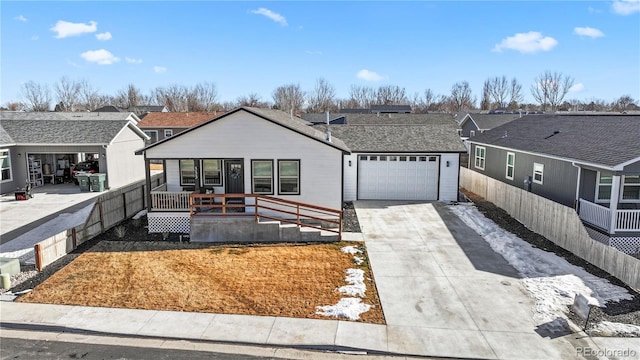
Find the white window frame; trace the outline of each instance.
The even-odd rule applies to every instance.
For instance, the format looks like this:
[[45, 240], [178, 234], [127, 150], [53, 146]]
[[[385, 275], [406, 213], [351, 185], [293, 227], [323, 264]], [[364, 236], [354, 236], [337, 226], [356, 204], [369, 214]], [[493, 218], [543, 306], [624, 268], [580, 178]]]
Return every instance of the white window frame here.
[[[251, 168], [252, 184], [251, 182], [252, 189], [252, 193], [256, 194], [273, 195], [274, 193], [274, 161], [265, 159], [251, 159]], [[269, 163], [271, 168], [271, 172], [269, 176], [259, 176], [255, 175], [255, 170], [254, 165], [257, 163]], [[270, 191], [266, 192], [260, 191], [255, 191], [255, 186], [256, 184], [255, 179], [267, 179], [267, 177], [270, 181]]]
[[164, 129], [164, 138], [172, 137], [174, 134], [172, 129]]
[[[538, 184], [542, 185], [544, 180], [544, 164], [538, 163], [534, 163], [533, 166], [533, 171], [532, 182]], [[540, 174], [540, 180], [536, 180], [536, 174]]]
[[5, 182], [9, 182], [13, 180], [12, 174], [11, 157], [11, 153], [10, 149], [0, 149], [0, 153], [2, 153], [6, 152], [6, 155], [0, 155], [0, 168], [4, 162], [5, 157], [6, 158], [8, 163], [8, 167], [2, 167], [1, 170], [3, 171], [8, 168], [9, 173], [9, 177], [6, 179], [1, 179], [0, 177], [0, 182], [5, 183]]
[[[203, 182], [203, 186], [221, 186], [223, 185], [223, 181], [222, 160], [220, 159], [203, 159], [201, 160], [200, 161], [200, 165], [201, 177]], [[207, 178], [205, 175], [205, 161], [214, 161], [218, 162], [219, 182], [215, 183], [216, 182], [209, 183], [207, 182]]]
[[[506, 164], [506, 168], [505, 177], [510, 180], [514, 180], [515, 170], [515, 153], [511, 152], [507, 152]], [[513, 163], [509, 164], [509, 158], [512, 157], [512, 162]], [[509, 169], [511, 169], [511, 176], [509, 176]]]
[[[640, 188], [640, 183], [627, 183], [627, 176], [622, 176], [622, 188], [620, 192], [620, 198], [619, 202], [630, 203], [636, 203], [640, 202], [640, 199], [624, 199], [624, 192], [625, 188], [630, 187], [635, 187]], [[638, 176], [636, 175], [631, 175], [634, 176]]]
[[[300, 195], [301, 191], [301, 176], [300, 159], [278, 159], [278, 195]], [[281, 170], [281, 164], [285, 162], [293, 162], [297, 163], [297, 176], [283, 176]], [[298, 192], [282, 192], [282, 179], [297, 179], [297, 186]]]
[[602, 183], [601, 180], [601, 176], [604, 174], [608, 174], [612, 177], [611, 173], [602, 172], [598, 171], [597, 173], [596, 180], [596, 189], [595, 198], [596, 202], [602, 202], [606, 203], [610, 202], [610, 196], [606, 198], [600, 198], [601, 187], [609, 187], [610, 189], [609, 194], [611, 194], [612, 182], [610, 183]]
[[475, 135], [475, 130], [470, 130], [469, 133], [469, 137], [474, 137]]
[[[486, 147], [482, 146], [477, 146], [476, 144], [474, 155], [474, 167], [481, 170], [485, 170], [486, 154]], [[479, 155], [479, 150], [482, 150], [482, 156]]]
[[[183, 186], [195, 186], [197, 181], [198, 181], [196, 172], [195, 171], [195, 164], [196, 160], [192, 159], [180, 159], [178, 163], [179, 167], [179, 171], [180, 185]], [[193, 170], [193, 174], [194, 182], [192, 183], [185, 183], [184, 180], [182, 168], [182, 162], [185, 161], [192, 161], [194, 166]]]

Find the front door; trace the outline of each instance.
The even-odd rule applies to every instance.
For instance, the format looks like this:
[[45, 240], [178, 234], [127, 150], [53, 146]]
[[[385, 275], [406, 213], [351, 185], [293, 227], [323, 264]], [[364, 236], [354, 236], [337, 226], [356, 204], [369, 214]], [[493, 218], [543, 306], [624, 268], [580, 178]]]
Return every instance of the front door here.
[[230, 194], [244, 194], [244, 188], [243, 165], [243, 160], [225, 160], [225, 173], [226, 177], [225, 186], [225, 193]]

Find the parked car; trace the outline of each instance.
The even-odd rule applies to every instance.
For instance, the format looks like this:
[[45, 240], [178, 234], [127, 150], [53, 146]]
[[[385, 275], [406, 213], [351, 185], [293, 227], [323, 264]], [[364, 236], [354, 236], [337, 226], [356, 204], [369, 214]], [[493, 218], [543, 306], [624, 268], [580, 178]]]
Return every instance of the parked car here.
[[77, 164], [72, 168], [71, 173], [73, 180], [76, 185], [79, 185], [79, 181], [77, 179], [77, 175], [83, 173], [95, 173], [99, 172], [99, 165], [97, 160], [87, 160]]

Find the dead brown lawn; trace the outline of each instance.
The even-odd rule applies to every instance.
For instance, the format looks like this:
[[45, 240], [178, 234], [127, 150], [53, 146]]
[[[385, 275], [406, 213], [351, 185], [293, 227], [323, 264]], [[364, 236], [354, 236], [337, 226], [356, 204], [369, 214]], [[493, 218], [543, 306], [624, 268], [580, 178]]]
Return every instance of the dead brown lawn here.
[[345, 284], [346, 268], [359, 268], [365, 271], [366, 295], [363, 302], [374, 306], [362, 315], [360, 321], [384, 325], [384, 318], [371, 272], [366, 261], [361, 265], [354, 265], [353, 255], [343, 253], [339, 250], [346, 245], [355, 245], [364, 250], [364, 244], [345, 242], [326, 244], [298, 245], [223, 246], [183, 243], [102, 241], [17, 301], [87, 306], [203, 312], [328, 319], [324, 316], [315, 314], [317, 306], [336, 304], [342, 296], [336, 289]]

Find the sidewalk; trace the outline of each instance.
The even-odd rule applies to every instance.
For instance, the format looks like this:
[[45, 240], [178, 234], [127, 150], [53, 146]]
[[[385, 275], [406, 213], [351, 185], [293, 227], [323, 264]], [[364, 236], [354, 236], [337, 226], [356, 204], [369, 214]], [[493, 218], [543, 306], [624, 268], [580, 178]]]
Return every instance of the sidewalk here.
[[640, 339], [592, 338], [581, 332], [555, 333], [555, 328], [541, 333], [531, 318], [533, 302], [519, 282], [516, 273], [505, 260], [489, 249], [484, 241], [441, 204], [394, 204], [382, 202], [363, 202], [356, 206], [387, 325], [378, 325], [347, 321], [144, 310], [0, 302], [0, 316], [2, 329], [28, 329], [70, 333], [175, 339], [336, 351], [352, 351], [379, 354], [484, 359], [583, 359], [577, 349], [590, 349], [594, 351], [633, 349], [640, 355]]

